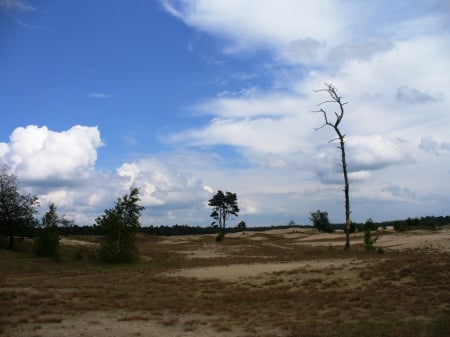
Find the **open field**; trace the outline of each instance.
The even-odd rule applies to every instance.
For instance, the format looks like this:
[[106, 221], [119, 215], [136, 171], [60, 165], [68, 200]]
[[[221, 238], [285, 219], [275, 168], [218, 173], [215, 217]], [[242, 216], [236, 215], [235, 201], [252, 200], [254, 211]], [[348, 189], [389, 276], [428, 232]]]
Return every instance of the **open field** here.
[[379, 238], [375, 245], [384, 248], [384, 254], [364, 252], [361, 233], [352, 235], [352, 252], [343, 252], [344, 233], [322, 234], [310, 229], [294, 229], [229, 234], [223, 243], [217, 244], [212, 236], [156, 237], [138, 234], [138, 243], [141, 259], [133, 265], [107, 265], [99, 263], [94, 257], [96, 245], [90, 236], [89, 242], [82, 237], [62, 239], [63, 261], [33, 258], [27, 251], [27, 242], [22, 242], [22, 253], [0, 250], [0, 336], [7, 336], [200, 336], [443, 336], [450, 336], [450, 227], [434, 231], [417, 231], [398, 233], [387, 230], [378, 232]]

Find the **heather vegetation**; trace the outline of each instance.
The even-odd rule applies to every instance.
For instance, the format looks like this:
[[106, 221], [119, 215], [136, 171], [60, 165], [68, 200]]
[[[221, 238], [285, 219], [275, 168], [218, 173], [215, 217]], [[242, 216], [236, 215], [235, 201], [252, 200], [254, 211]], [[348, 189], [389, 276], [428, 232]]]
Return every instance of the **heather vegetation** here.
[[31, 241], [17, 241], [17, 251], [1, 250], [0, 278], [1, 332], [4, 336], [34, 336], [83, 335], [110, 336], [112, 329], [117, 335], [224, 336], [281, 336], [445, 336], [449, 334], [450, 259], [449, 228], [445, 227], [427, 234], [417, 231], [406, 234], [381, 229], [375, 233], [379, 238], [376, 244], [386, 248], [383, 255], [366, 252], [363, 232], [353, 234], [351, 252], [345, 252], [341, 246], [346, 234], [322, 234], [311, 228], [298, 228], [229, 234], [221, 244], [215, 243], [214, 235], [176, 236], [169, 237], [137, 234], [135, 244], [140, 258], [133, 264], [101, 264], [95, 255], [102, 238], [94, 236], [75, 236], [61, 238], [59, 260], [33, 258]]

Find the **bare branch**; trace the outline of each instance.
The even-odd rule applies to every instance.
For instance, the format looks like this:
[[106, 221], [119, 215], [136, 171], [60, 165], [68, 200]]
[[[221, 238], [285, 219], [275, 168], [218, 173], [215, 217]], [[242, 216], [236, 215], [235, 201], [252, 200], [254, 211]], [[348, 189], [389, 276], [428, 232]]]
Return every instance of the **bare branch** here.
[[334, 124], [329, 121], [327, 113], [323, 108], [314, 112], [319, 112], [323, 113], [324, 123], [321, 127], [315, 129], [316, 131], [328, 126], [332, 127], [336, 133], [337, 137], [328, 141], [328, 143], [335, 141], [339, 141], [339, 148], [341, 152], [341, 163], [343, 171], [344, 179], [345, 208], [346, 222], [345, 228], [346, 236], [346, 242], [345, 249], [350, 250], [350, 212], [349, 189], [349, 184], [347, 170], [345, 151], [345, 141], [344, 143], [345, 134], [342, 134], [339, 128], [340, 123], [344, 115], [344, 106], [349, 102], [342, 102], [342, 97], [338, 95], [337, 90], [332, 84], [325, 84], [326, 89], [314, 90], [314, 92], [327, 92], [331, 99], [323, 101], [317, 105], [319, 107], [325, 104], [334, 103], [338, 104], [340, 113], [334, 111], [335, 119]]
[[324, 101], [316, 105], [319, 106], [320, 106], [324, 104], [331, 103], [335, 103], [338, 101], [332, 100], [326, 100], [328, 101]]

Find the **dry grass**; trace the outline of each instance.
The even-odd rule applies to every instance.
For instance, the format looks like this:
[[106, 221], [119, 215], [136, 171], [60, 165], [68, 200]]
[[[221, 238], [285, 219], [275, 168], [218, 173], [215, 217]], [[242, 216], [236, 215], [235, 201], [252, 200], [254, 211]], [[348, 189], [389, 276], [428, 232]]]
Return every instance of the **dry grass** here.
[[[80, 261], [65, 260], [59, 263], [49, 260], [33, 258], [26, 254], [0, 251], [0, 307], [0, 334], [34, 335], [52, 325], [63, 325], [73, 317], [86, 313], [117, 313], [109, 324], [148, 324], [155, 322], [164, 329], [175, 329], [180, 336], [192, 334], [198, 336], [207, 329], [217, 336], [436, 336], [450, 335], [450, 258], [447, 252], [411, 250], [407, 252], [388, 249], [384, 255], [366, 253], [362, 247], [354, 246], [352, 252], [346, 253], [341, 248], [304, 246], [298, 244], [305, 235], [290, 235], [259, 232], [251, 237], [237, 236], [229, 238], [217, 245], [212, 236], [184, 237], [174, 239], [139, 236], [139, 250], [145, 258], [138, 264], [117, 266], [103, 265], [88, 257]], [[188, 268], [199, 268], [239, 264], [270, 263], [291, 263], [303, 262], [306, 266], [228, 280], [178, 276], [177, 271]], [[94, 327], [103, 323], [99, 318], [89, 325]], [[213, 254], [190, 254], [202, 249]], [[326, 267], [317, 268], [320, 263]]]

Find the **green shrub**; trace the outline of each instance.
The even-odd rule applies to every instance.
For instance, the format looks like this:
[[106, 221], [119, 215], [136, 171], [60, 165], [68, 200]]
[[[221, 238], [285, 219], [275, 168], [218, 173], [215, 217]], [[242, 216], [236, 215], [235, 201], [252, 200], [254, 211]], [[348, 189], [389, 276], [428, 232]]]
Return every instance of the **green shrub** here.
[[221, 242], [223, 241], [225, 236], [224, 233], [220, 232], [222, 233], [219, 233], [216, 237], [216, 242]]
[[371, 229], [368, 227], [364, 230], [364, 244], [366, 251], [375, 251], [376, 247], [375, 249], [374, 243], [377, 241], [378, 237], [372, 237]]
[[58, 257], [59, 241], [59, 237], [58, 228], [55, 226], [50, 226], [40, 229], [37, 237], [34, 239], [33, 250], [35, 255], [41, 257], [51, 257], [56, 258]]

